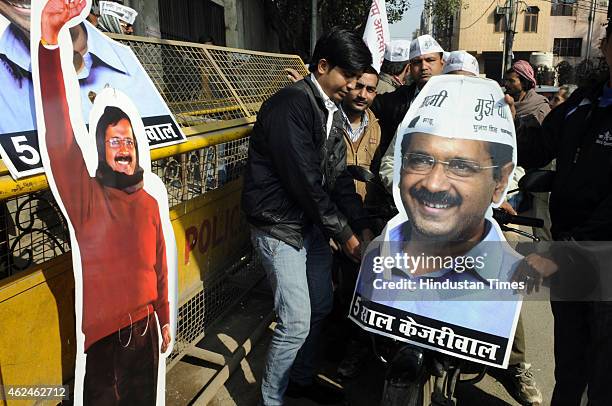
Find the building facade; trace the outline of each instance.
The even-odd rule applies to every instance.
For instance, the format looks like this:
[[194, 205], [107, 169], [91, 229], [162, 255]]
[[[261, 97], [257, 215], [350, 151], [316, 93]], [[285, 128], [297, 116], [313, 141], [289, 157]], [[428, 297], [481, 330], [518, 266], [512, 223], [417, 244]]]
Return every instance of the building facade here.
[[587, 51], [590, 47], [590, 58], [600, 57], [599, 44], [605, 33], [605, 25], [607, 17], [608, 0], [593, 0], [594, 14], [590, 44], [588, 40], [589, 18], [591, 10], [591, 0], [556, 0], [551, 7], [551, 24], [548, 48], [553, 52], [555, 65], [562, 61], [566, 61], [574, 66], [587, 57]]
[[492, 79], [498, 80], [503, 77], [502, 67], [504, 44], [504, 35], [507, 27], [506, 12], [504, 8], [514, 4], [517, 11], [513, 49], [513, 60], [522, 59], [529, 60], [532, 53], [537, 52], [550, 52], [551, 6], [550, 0], [527, 0], [527, 2], [507, 1], [491, 2], [487, 0], [469, 0], [469, 5], [459, 10], [453, 24], [452, 31], [451, 48], [465, 50], [469, 52], [476, 57], [480, 65], [480, 72]]

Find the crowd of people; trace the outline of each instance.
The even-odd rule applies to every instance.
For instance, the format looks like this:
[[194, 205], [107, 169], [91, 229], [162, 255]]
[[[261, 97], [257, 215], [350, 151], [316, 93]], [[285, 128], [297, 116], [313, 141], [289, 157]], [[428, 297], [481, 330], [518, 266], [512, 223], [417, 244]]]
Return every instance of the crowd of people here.
[[[396, 131], [415, 99], [433, 76], [447, 74], [480, 76], [478, 60], [465, 51], [446, 52], [429, 34], [410, 41], [393, 41], [387, 46], [380, 73], [373, 69], [371, 52], [355, 32], [335, 29], [318, 39], [309, 67], [310, 74], [303, 78], [290, 71], [293, 84], [278, 91], [262, 105], [251, 137], [241, 205], [251, 226], [252, 241], [272, 286], [277, 322], [267, 356], [261, 391], [263, 405], [282, 405], [284, 396], [305, 397], [322, 404], [337, 403], [344, 395], [337, 389], [315, 380], [315, 358], [323, 321], [332, 309], [334, 282], [338, 285], [345, 306], [350, 300], [364, 247], [382, 230], [387, 219], [380, 212], [392, 191]], [[536, 168], [557, 169], [551, 194], [545, 193], [511, 199], [501, 207], [512, 213], [523, 213], [546, 220], [546, 227], [537, 235], [542, 239], [568, 241], [612, 241], [611, 143], [602, 142], [602, 134], [609, 134], [612, 127], [612, 76], [587, 88], [562, 87], [551, 102], [537, 93], [535, 73], [529, 63], [518, 59], [504, 75], [505, 100], [512, 112], [517, 136], [518, 162], [514, 183], [524, 171]], [[612, 305], [608, 302], [553, 302], [555, 377], [552, 405], [578, 405], [586, 387], [590, 405], [607, 405], [604, 387], [612, 379]], [[523, 404], [542, 404], [542, 397], [525, 356], [525, 333], [519, 317], [508, 369], [489, 372], [509, 380], [513, 397]], [[536, 283], [564, 272], [567, 252], [543, 252], [526, 256], [521, 272]], [[355, 377], [363, 366], [364, 344], [359, 332], [351, 332], [346, 355], [337, 372], [346, 378]], [[365, 182], [352, 178], [346, 165], [359, 165], [375, 175], [378, 182]], [[612, 66], [612, 26], [608, 26], [601, 48], [608, 66]], [[339, 280], [332, 281], [333, 266], [341, 268]], [[449, 163], [433, 159], [430, 168]], [[433, 194], [423, 182], [420, 192]]]

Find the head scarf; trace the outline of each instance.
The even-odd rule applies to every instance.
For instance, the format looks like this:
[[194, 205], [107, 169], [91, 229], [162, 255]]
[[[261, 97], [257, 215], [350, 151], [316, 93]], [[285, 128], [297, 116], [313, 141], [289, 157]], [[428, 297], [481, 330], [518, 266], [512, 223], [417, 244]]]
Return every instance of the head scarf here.
[[522, 60], [518, 60], [513, 64], [511, 69], [520, 76], [532, 83], [534, 88], [537, 84], [535, 76], [532, 66], [526, 61]]

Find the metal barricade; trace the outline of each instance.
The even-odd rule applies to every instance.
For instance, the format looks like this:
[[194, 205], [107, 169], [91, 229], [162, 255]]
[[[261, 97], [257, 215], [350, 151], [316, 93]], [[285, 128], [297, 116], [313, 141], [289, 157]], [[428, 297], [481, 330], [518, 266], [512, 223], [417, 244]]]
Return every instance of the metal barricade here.
[[[303, 74], [307, 73], [299, 57], [153, 39], [114, 35], [113, 38], [131, 47], [174, 114], [189, 140], [185, 143], [151, 151], [152, 169], [166, 184], [179, 257], [178, 330], [173, 354], [169, 358], [169, 366], [180, 359], [183, 352], [203, 336], [207, 327], [263, 274], [251, 259], [248, 232], [239, 210], [241, 175], [248, 155], [248, 137], [261, 103], [272, 94], [289, 83], [283, 68], [292, 67]], [[42, 175], [13, 181], [4, 165], [0, 164], [0, 311], [0, 318], [4, 323], [0, 340], [0, 385], [60, 384], [71, 379], [74, 365], [74, 282], [71, 268], [69, 235], [66, 223]]]

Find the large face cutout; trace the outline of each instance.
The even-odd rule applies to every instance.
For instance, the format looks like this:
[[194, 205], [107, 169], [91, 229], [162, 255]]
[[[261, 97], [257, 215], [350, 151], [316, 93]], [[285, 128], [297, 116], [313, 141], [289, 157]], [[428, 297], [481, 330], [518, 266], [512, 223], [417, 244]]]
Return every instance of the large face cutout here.
[[492, 202], [499, 183], [495, 178], [492, 159], [486, 142], [473, 140], [451, 139], [428, 134], [414, 133], [406, 137], [410, 138], [403, 143], [407, 146], [403, 151], [399, 186], [402, 204], [412, 225], [412, 237], [421, 240], [459, 241], [477, 239], [482, 232], [485, 213]]

